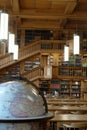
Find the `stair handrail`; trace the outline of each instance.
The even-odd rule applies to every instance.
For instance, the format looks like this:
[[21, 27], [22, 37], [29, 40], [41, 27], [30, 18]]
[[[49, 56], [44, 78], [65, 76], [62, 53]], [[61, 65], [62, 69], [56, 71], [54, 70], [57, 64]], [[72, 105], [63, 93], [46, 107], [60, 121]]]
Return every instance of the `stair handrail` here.
[[49, 52], [53, 51], [53, 50], [58, 52], [63, 49], [63, 47], [65, 43], [65, 42], [63, 39], [62, 41], [58, 40], [41, 40], [37, 41], [33, 41], [35, 42], [31, 44], [30, 42], [30, 44], [23, 47], [19, 49], [19, 57], [18, 61], [15, 61], [11, 58], [13, 58], [13, 54], [6, 54], [3, 56], [1, 57], [4, 57], [4, 61], [3, 58], [0, 58], [0, 69], [2, 69], [4, 67], [9, 66], [9, 64], [15, 64], [16, 62], [16, 64], [25, 59], [36, 54], [41, 52], [42, 50], [47, 51], [51, 51]]

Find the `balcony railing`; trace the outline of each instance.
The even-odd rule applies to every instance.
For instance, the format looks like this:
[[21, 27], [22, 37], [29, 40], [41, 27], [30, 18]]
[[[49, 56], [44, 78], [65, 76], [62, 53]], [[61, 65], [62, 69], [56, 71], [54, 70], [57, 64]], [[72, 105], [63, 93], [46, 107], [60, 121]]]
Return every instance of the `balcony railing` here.
[[[87, 79], [87, 67], [64, 67], [52, 66], [52, 77], [56, 79], [56, 78], [61, 79], [70, 79], [74, 80], [75, 79], [83, 79], [81, 80], [86, 79]], [[41, 79], [42, 78], [43, 80], [44, 76], [44, 68], [38, 67], [36, 68], [31, 70], [23, 74], [23, 76], [29, 79], [30, 80], [34, 80], [40, 78]]]
[[64, 78], [68, 79], [66, 78], [79, 79], [87, 79], [87, 67], [83, 67], [79, 66], [81, 67], [77, 66], [69, 67], [63, 66], [59, 66], [58, 69], [58, 77], [61, 78], [61, 77]]
[[18, 61], [14, 61], [13, 58], [13, 54], [5, 54], [4, 56], [0, 57], [0, 69], [1, 69], [12, 64], [18, 63], [23, 60], [34, 55], [43, 51], [46, 52], [56, 52], [54, 51], [58, 52], [63, 51], [63, 47], [65, 43], [65, 41], [53, 40], [39, 40], [41, 41], [37, 41], [33, 43], [26, 46], [24, 46], [24, 47], [19, 49], [19, 57]]
[[44, 78], [44, 73], [42, 68], [40, 67], [36, 67], [38, 68], [35, 68], [30, 71], [24, 73], [21, 75], [31, 81], [39, 78]]

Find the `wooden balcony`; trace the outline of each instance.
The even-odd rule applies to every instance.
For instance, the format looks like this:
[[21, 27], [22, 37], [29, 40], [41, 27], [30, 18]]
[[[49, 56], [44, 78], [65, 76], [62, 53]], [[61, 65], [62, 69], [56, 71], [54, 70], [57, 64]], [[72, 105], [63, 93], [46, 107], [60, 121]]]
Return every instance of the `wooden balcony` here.
[[57, 40], [59, 41], [55, 40], [57, 41], [53, 40], [39, 40], [41, 41], [36, 41], [33, 43], [26, 46], [23, 46], [25, 47], [19, 49], [19, 57], [17, 61], [14, 61], [13, 58], [13, 54], [6, 54], [2, 56], [0, 56], [0, 70], [10, 66], [13, 65], [18, 64], [22, 61], [27, 59], [28, 58], [37, 54], [41, 52], [49, 52], [47, 53], [52, 52], [57, 52], [59, 53], [63, 51], [63, 47], [65, 43], [65, 41], [61, 41]]
[[81, 79], [82, 80], [87, 79], [87, 67], [78, 66], [74, 66], [70, 67], [71, 66], [67, 67], [69, 66], [58, 66], [58, 78], [62, 79], [60, 78], [67, 79], [78, 79], [76, 80]]
[[[38, 41], [35, 41], [35, 42], [23, 47], [19, 49], [19, 59], [16, 61], [13, 60], [13, 54], [6, 54], [2, 56], [0, 56], [0, 72], [2, 72], [2, 71], [7, 69], [8, 67], [8, 69], [13, 66], [18, 65], [16, 64], [20, 65], [22, 61], [25, 61], [30, 58], [36, 56], [34, 55], [40, 54], [44, 52], [48, 53], [52, 52], [59, 53], [59, 54], [63, 52], [63, 48], [64, 48], [65, 41], [55, 40], [42, 40]], [[65, 66], [60, 67], [56, 66], [52, 66], [53, 73], [52, 74], [53, 78], [57, 78], [61, 79], [59, 78], [72, 79], [74, 78], [79, 79], [86, 79], [87, 77], [87, 67], [63, 67]], [[38, 67], [36, 68], [35, 68], [27, 72], [22, 74], [22, 76], [26, 77], [30, 80], [33, 80], [37, 78], [44, 78], [44, 73], [43, 71], [44, 67], [43, 69], [39, 67]], [[62, 72], [59, 70], [65, 70], [68, 72], [64, 73], [66, 72]], [[79, 71], [81, 71], [81, 74], [79, 74]]]
[[41, 78], [44, 78], [44, 73], [42, 68], [40, 67], [36, 67], [38, 68], [35, 68], [30, 71], [24, 73], [21, 75], [31, 81]]
[[[73, 80], [83, 80], [87, 79], [87, 67], [68, 67], [70, 68], [65, 67], [61, 67], [61, 68], [57, 66], [52, 66], [52, 77], [56, 79], [60, 79]], [[22, 75], [23, 76], [27, 78], [32, 81], [33, 80], [37, 79], [41, 78], [39, 79], [44, 79], [44, 68], [38, 67], [34, 69], [32, 69], [32, 70], [27, 72]], [[60, 73], [60, 69], [64, 70], [67, 69], [68, 69], [67, 72], [67, 74], [63, 72], [64, 73]], [[71, 73], [72, 69], [74, 73], [75, 72], [76, 73], [71, 74]], [[80, 72], [81, 73], [78, 73], [78, 69]]]

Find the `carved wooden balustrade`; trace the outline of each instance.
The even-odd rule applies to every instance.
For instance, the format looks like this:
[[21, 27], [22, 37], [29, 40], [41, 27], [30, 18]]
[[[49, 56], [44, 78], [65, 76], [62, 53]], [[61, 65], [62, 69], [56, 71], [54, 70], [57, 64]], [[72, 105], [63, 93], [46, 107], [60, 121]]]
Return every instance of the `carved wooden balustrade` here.
[[[30, 57], [37, 54], [44, 52], [50, 53], [51, 52], [56, 52], [61, 53], [63, 50], [65, 43], [65, 41], [53, 40], [39, 40], [41, 41], [36, 41], [33, 43], [23, 47], [19, 49], [19, 59], [16, 61], [13, 60], [13, 54], [6, 54], [2, 56], [0, 56], [0, 70], [2, 70], [4, 68], [9, 67], [12, 63], [12, 65], [19, 64], [21, 64], [19, 63], [23, 60], [25, 60]], [[77, 78], [86, 79], [87, 77], [87, 67], [80, 67], [80, 68], [79, 70], [79, 67], [66, 67], [62, 66], [62, 68], [57, 66], [52, 66], [53, 73], [52, 74], [54, 78], [62, 78], [60, 77], [67, 78], [71, 78], [75, 77]], [[33, 80], [38, 77], [38, 78], [41, 77], [39, 78], [44, 78], [44, 74], [42, 68], [38, 67], [36, 68], [31, 70], [23, 74], [23, 76], [27, 77], [29, 79]], [[65, 74], [65, 77], [64, 74], [65, 73], [67, 73], [66, 72], [61, 72], [64, 70], [66, 70], [67, 68], [67, 72], [68, 75]], [[78, 71], [82, 71], [81, 72], [82, 75], [78, 74], [80, 72]], [[69, 74], [68, 73], [69, 71]]]
[[44, 78], [44, 73], [42, 68], [40, 67], [36, 67], [38, 68], [35, 68], [30, 71], [24, 73], [21, 75], [31, 81], [36, 80], [34, 79]]
[[19, 57], [17, 61], [14, 61], [13, 58], [13, 54], [5, 54], [4, 56], [0, 56], [0, 69], [4, 69], [3, 68], [12, 64], [13, 64], [13, 65], [18, 63], [19, 64], [22, 60], [26, 60], [27, 58], [32, 56], [43, 51], [45, 52], [49, 52], [47, 53], [52, 52], [56, 52], [54, 51], [58, 52], [63, 51], [63, 47], [65, 43], [65, 41], [53, 40], [39, 40], [41, 41], [36, 41], [33, 43], [23, 47], [19, 49]]
[[[64, 68], [62, 66], [62, 69], [62, 70], [67, 69], [68, 69], [67, 72], [67, 74], [63, 73], [65, 72], [61, 73], [60, 74], [60, 70], [61, 68], [60, 68], [57, 66], [52, 66], [52, 77], [56, 79], [56, 78], [60, 79], [64, 79], [62, 78], [67, 79], [73, 79], [71, 80], [76, 79], [83, 79], [81, 80], [86, 79], [87, 79], [87, 67], [72, 67], [66, 68], [68, 67]], [[38, 67], [34, 69], [32, 69], [32, 70], [27, 72], [22, 75], [30, 80], [33, 80], [41, 78], [40, 79], [42, 78], [43, 80], [44, 76], [44, 68]], [[72, 75], [71, 73], [72, 69], [74, 73]], [[78, 72], [79, 71], [81, 72]]]

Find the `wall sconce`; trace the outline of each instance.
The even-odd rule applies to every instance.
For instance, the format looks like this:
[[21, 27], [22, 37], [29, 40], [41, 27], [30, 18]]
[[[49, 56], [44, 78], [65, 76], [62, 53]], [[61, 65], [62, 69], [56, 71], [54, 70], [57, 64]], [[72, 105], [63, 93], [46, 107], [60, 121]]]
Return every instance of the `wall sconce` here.
[[8, 38], [8, 14], [6, 13], [1, 13], [0, 16], [0, 40], [7, 40]]
[[80, 51], [80, 39], [79, 35], [75, 34], [74, 35], [74, 39], [73, 43], [74, 41], [73, 46], [73, 52], [75, 56], [75, 54], [79, 55]]
[[8, 53], [13, 53], [14, 51], [15, 38], [15, 35], [10, 33], [9, 33], [8, 46]]
[[64, 61], [69, 61], [69, 47], [70, 46], [66, 45], [64, 47]]

